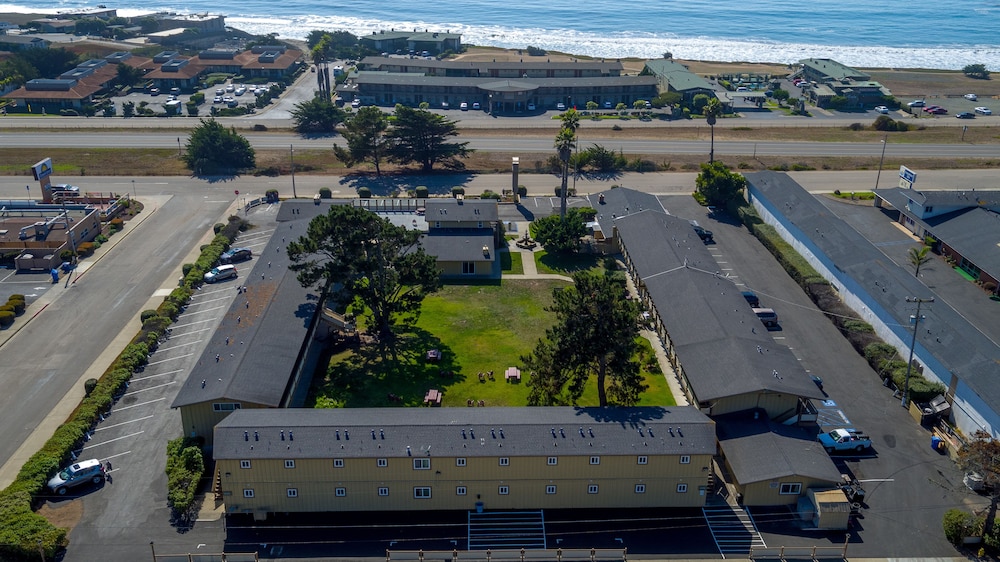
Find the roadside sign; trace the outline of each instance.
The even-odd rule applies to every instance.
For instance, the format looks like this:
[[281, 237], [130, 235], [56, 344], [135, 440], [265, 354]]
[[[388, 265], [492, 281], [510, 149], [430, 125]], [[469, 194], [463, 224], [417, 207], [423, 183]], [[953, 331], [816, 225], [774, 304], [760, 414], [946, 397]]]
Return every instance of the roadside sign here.
[[901, 188], [908, 189], [912, 189], [913, 183], [915, 183], [916, 176], [915, 172], [904, 166], [900, 166], [899, 177], [900, 177], [899, 186]]

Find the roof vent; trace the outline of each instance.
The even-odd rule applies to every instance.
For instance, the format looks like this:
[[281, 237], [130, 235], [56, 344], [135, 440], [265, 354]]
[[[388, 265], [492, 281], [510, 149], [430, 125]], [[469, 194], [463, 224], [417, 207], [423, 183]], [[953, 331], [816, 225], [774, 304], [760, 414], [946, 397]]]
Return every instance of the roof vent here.
[[293, 441], [294, 440], [292, 431], [290, 429], [288, 433], [289, 439], [291, 441]]
[[680, 427], [679, 428], [678, 426], [677, 431], [678, 436], [683, 437], [683, 434]]
[[257, 431], [254, 432], [254, 437], [255, 441], [259, 441], [259, 436]]
[[492, 438], [496, 439], [496, 433], [493, 427], [492, 429], [491, 427], [490, 431]]
[[469, 430], [470, 437], [473, 439], [475, 439], [475, 436], [474, 431], [471, 427]]
[[345, 440], [349, 440], [349, 433], [345, 428], [344, 435]]
[[499, 431], [501, 439], [505, 439], [504, 431], [503, 428], [500, 428]]
[[285, 439], [285, 437], [284, 430], [280, 430], [280, 440], [284, 441]]
[[384, 429], [381, 429], [380, 427], [379, 434], [381, 439], [384, 440], [385, 438]]
[[647, 432], [650, 437], [655, 437], [653, 433], [653, 431], [651, 427], [649, 427], [648, 429], [647, 427]]
[[340, 431], [338, 430], [336, 430], [336, 440], [340, 440]]
[[640, 426], [640, 428], [638, 428], [638, 432], [640, 436], [643, 436], [643, 430]]
[[468, 438], [467, 437], [465, 429], [464, 428], [461, 430], [462, 438], [464, 439]]
[[554, 439], [556, 436], [556, 432], [554, 427], [552, 428], [550, 428], [551, 434]]
[[406, 447], [406, 451], [408, 456], [412, 456], [412, 453], [411, 448], [408, 444]]
[[593, 428], [588, 427], [589, 436], [592, 437], [594, 437], [594, 433], [592, 429]]
[[249, 435], [247, 431], [244, 431], [244, 439], [245, 441], [249, 441]]
[[374, 441], [376, 438], [376, 433], [374, 429], [372, 429], [371, 432], [371, 436]]

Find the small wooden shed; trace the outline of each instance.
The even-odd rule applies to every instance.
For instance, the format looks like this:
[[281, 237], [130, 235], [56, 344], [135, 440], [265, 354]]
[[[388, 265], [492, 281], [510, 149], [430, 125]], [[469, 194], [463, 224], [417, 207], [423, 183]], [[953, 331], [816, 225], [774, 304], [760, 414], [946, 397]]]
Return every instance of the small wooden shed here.
[[800, 498], [798, 511], [803, 520], [812, 523], [815, 528], [823, 530], [844, 530], [848, 528], [849, 520], [851, 513], [851, 504], [843, 490], [838, 489], [828, 490], [807, 489], [806, 497]]

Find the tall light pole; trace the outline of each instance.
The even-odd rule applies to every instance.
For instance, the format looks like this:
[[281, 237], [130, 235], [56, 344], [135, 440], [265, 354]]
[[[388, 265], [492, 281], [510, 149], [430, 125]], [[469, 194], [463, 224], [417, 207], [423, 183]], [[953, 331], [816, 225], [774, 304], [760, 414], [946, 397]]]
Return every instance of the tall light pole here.
[[294, 149], [293, 145], [290, 145], [290, 154], [291, 176], [291, 180], [293, 191], [293, 198], [297, 198], [296, 190], [295, 177], [294, 153]]
[[909, 381], [912, 368], [915, 344], [919, 323], [921, 319], [920, 308], [923, 303], [934, 303], [934, 298], [921, 299], [916, 297], [906, 297], [906, 302], [911, 303], [915, 302], [917, 305], [916, 314], [912, 317], [914, 325], [910, 348], [907, 368], [905, 377], [904, 388], [901, 401], [901, 404], [905, 409], [908, 405]]
[[135, 179], [131, 180], [131, 181], [133, 192], [133, 199], [137, 198], [136, 197], [136, 194]]
[[888, 135], [886, 134], [884, 139], [881, 140], [882, 148], [879, 166], [878, 172], [875, 185], [875, 190], [879, 189], [878, 188], [880, 176], [882, 170], [887, 143], [887, 139]]

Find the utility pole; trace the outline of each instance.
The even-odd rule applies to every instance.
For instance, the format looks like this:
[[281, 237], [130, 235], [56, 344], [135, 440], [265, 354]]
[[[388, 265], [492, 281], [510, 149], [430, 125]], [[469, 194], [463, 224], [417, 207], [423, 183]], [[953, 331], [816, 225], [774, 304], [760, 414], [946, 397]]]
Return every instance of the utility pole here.
[[290, 145], [290, 156], [291, 176], [291, 180], [293, 191], [293, 198], [297, 198], [296, 190], [295, 177], [294, 153], [294, 149], [293, 145]]
[[909, 381], [911, 373], [913, 361], [914, 351], [919, 323], [921, 319], [920, 311], [922, 303], [931, 303], [935, 302], [934, 298], [921, 299], [916, 297], [906, 297], [905, 302], [917, 304], [916, 314], [910, 317], [914, 323], [907, 368], [905, 378], [904, 388], [901, 401], [902, 407], [907, 408], [909, 400]]
[[875, 186], [875, 190], [879, 189], [878, 188], [880, 176], [882, 170], [887, 143], [887, 139], [888, 135], [886, 134], [884, 139], [881, 140], [882, 144], [882, 148], [879, 166]]

